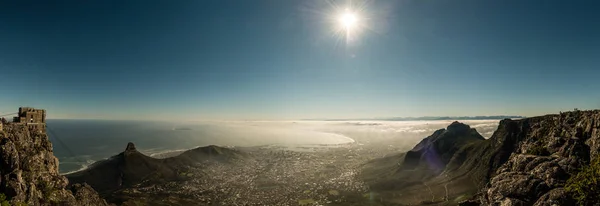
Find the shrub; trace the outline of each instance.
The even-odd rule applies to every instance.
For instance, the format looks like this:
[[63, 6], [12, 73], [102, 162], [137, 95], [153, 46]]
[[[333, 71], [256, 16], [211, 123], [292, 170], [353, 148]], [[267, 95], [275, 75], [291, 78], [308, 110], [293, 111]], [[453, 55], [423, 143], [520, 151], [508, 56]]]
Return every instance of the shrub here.
[[592, 205], [600, 202], [600, 157], [597, 157], [591, 164], [586, 166], [582, 167], [580, 171], [567, 180], [565, 187], [566, 191], [570, 194], [573, 199], [576, 200], [579, 205]]
[[10, 206], [10, 205], [6, 198], [6, 195], [2, 193], [0, 193], [0, 206]]
[[[11, 205], [8, 201], [6, 195], [2, 193], [0, 193], [0, 206], [11, 206]], [[28, 206], [28, 204], [22, 202], [16, 201], [18, 202], [14, 202], [14, 206]]]
[[528, 154], [542, 156], [546, 156], [550, 155], [550, 154], [547, 149], [543, 146], [539, 145], [534, 145], [536, 146], [532, 146], [527, 152]]

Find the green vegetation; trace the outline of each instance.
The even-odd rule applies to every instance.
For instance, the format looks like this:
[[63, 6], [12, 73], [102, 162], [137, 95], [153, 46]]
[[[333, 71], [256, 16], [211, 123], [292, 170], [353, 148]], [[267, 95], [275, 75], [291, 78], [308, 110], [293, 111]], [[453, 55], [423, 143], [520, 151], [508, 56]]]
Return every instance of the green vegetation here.
[[58, 201], [52, 198], [55, 190], [48, 182], [40, 181], [38, 181], [38, 187], [41, 188], [43, 195], [44, 199], [45, 199], [50, 202], [54, 203], [58, 203]]
[[600, 201], [600, 190], [597, 188], [600, 188], [600, 157], [596, 157], [594, 161], [589, 165], [585, 166], [576, 174], [571, 177], [566, 183], [565, 187], [566, 191], [570, 194], [573, 199], [577, 201], [578, 205], [592, 205]]
[[532, 146], [527, 152], [528, 154], [540, 156], [549, 156], [550, 154], [547, 149], [543, 146], [539, 145], [534, 145], [536, 146]]
[[[2, 193], [0, 193], [0, 206], [11, 206], [11, 205], [7, 199], [6, 195]], [[14, 206], [29, 206], [26, 203], [20, 202], [15, 202]]]
[[6, 198], [5, 194], [1, 193], [0, 194], [0, 206], [10, 206], [10, 205]]
[[330, 190], [328, 191], [329, 195], [338, 196], [340, 194], [339, 191], [335, 190]]
[[298, 201], [299, 205], [311, 205], [315, 203], [316, 202], [312, 199], [302, 199], [304, 200], [300, 200]]

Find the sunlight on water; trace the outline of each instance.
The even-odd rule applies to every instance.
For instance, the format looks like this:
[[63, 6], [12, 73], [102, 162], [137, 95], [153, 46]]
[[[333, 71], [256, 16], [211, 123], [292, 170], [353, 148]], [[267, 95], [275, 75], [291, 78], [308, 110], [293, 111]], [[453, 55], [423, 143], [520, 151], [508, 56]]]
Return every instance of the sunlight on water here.
[[[310, 151], [313, 147], [334, 146], [342, 144], [385, 142], [390, 146], [405, 150], [433, 132], [448, 125], [451, 121], [302, 121], [254, 121], [206, 122], [178, 123], [170, 122], [111, 121], [87, 120], [50, 120], [48, 125], [73, 153], [72, 154], [60, 144], [53, 144], [56, 156], [60, 159], [60, 172], [64, 173], [83, 169], [98, 160], [105, 159], [123, 151], [128, 142], [134, 142], [140, 151], [148, 155], [159, 158], [168, 155], [176, 154], [192, 148], [209, 145], [250, 147], [270, 145], [287, 147], [291, 149]], [[498, 120], [463, 121], [470, 124], [487, 138], [496, 127]], [[51, 141], [55, 142], [55, 138], [50, 135]]]

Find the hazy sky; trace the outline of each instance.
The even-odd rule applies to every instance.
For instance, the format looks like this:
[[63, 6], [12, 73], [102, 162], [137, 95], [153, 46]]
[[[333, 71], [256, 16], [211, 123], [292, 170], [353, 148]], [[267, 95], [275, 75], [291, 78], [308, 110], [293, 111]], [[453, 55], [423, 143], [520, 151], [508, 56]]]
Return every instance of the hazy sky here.
[[452, 1], [420, 0], [369, 1], [356, 18], [363, 27], [350, 43], [343, 40], [344, 36], [333, 32], [340, 24], [329, 19], [339, 13], [331, 7], [357, 9], [343, 1], [334, 2], [302, 0], [261, 0], [170, 1], [154, 0], [132, 1], [0, 1], [0, 113], [13, 112], [20, 106], [33, 106], [47, 109], [51, 118], [175, 118], [188, 119], [241, 118], [264, 119], [329, 118], [452, 115], [482, 115], [503, 114], [531, 116], [576, 108], [600, 108], [600, 3], [596, 1], [511, 0], [507, 1], [459, 0]]

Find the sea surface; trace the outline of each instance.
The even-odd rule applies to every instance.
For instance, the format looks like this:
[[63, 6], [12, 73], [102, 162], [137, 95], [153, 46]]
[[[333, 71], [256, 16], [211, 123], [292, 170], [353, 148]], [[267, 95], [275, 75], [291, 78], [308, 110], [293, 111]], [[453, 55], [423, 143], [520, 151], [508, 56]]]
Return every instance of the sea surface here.
[[[94, 162], [116, 155], [124, 150], [128, 142], [133, 142], [138, 150], [146, 155], [158, 157], [165, 153], [181, 151], [202, 146], [213, 145], [237, 147], [268, 146], [303, 147], [332, 146], [347, 144], [366, 144], [374, 142], [382, 142], [400, 150], [409, 149], [422, 139], [438, 129], [444, 128], [453, 121], [214, 121], [192, 122], [130, 121], [95, 120], [58, 120], [52, 119], [47, 121], [48, 134], [53, 144], [54, 153], [60, 161], [59, 169], [61, 173], [68, 173], [84, 169]], [[497, 127], [498, 120], [475, 120], [473, 121], [462, 121], [474, 127], [487, 139]]]

